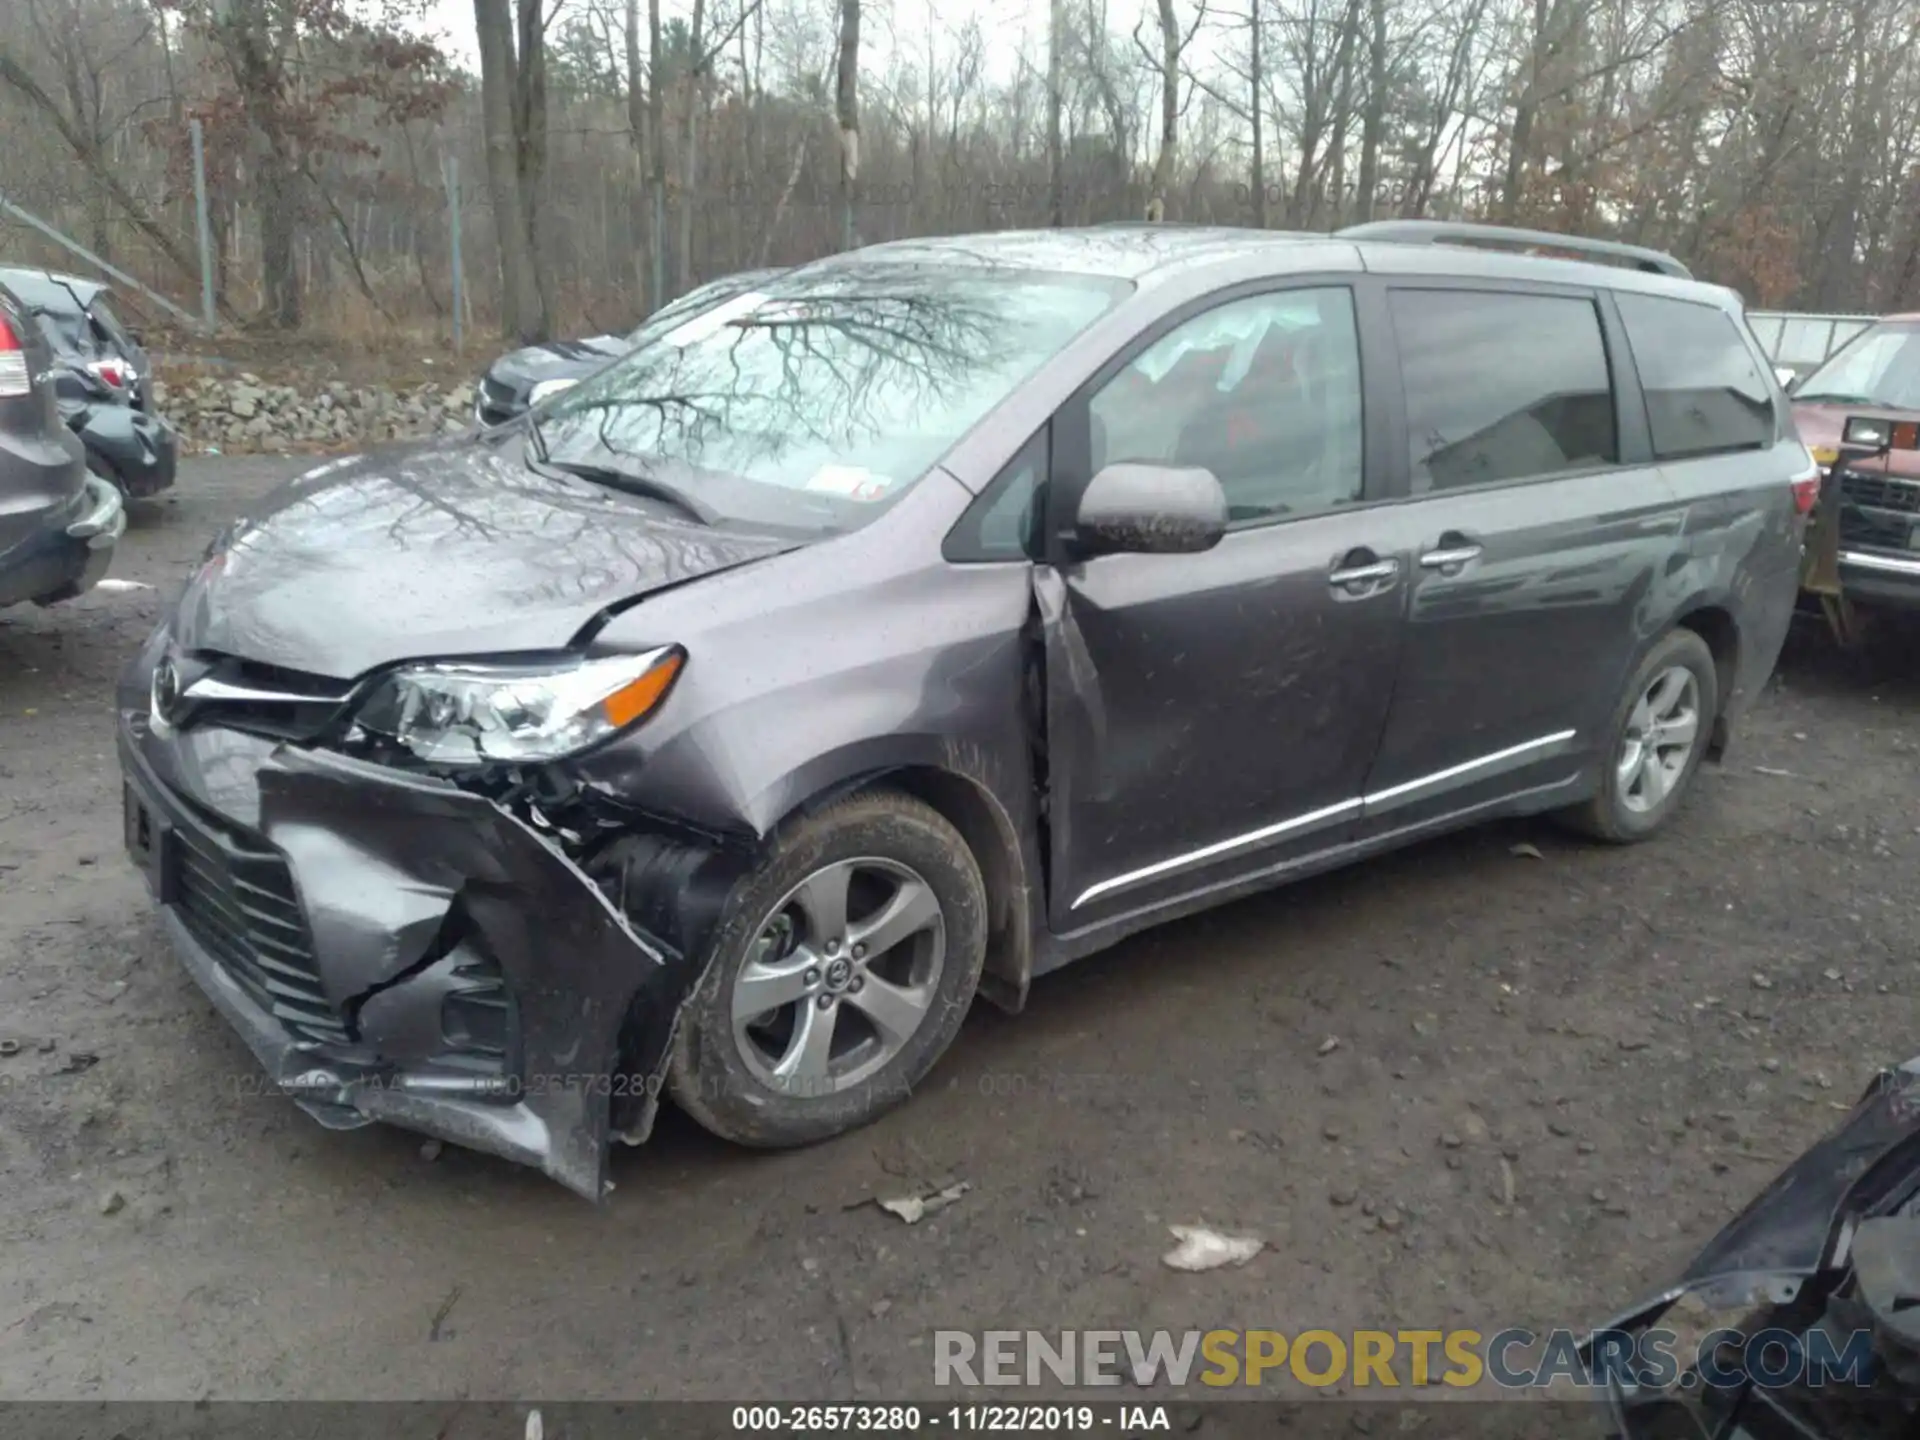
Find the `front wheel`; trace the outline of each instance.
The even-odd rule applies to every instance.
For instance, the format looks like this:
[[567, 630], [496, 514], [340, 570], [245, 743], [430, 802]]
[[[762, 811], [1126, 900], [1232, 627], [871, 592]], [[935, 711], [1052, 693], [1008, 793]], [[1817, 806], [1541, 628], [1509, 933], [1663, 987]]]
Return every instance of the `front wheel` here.
[[978, 984], [986, 945], [986, 896], [977, 863], [960, 834], [931, 807], [904, 795], [871, 791], [835, 803], [785, 829], [762, 866], [737, 887], [721, 917], [702, 979], [685, 1006], [668, 1073], [670, 1091], [680, 1106], [709, 1131], [739, 1143], [777, 1148], [816, 1141], [865, 1124], [904, 1100], [955, 1038]]
[[1676, 629], [1658, 641], [1633, 674], [1612, 719], [1600, 790], [1591, 800], [1562, 814], [1563, 821], [1584, 834], [1613, 843], [1630, 843], [1651, 837], [1671, 820], [1703, 757], [1718, 708], [1718, 673], [1711, 650], [1693, 630]]

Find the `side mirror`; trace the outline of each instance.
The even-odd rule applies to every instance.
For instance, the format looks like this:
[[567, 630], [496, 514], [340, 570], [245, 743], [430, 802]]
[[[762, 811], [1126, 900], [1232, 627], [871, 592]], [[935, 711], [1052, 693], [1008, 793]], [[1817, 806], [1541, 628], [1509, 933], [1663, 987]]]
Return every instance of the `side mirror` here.
[[1842, 445], [1881, 452], [1893, 450], [1920, 450], [1920, 422], [1898, 422], [1852, 415], [1843, 424]]
[[1206, 468], [1123, 462], [1108, 465], [1094, 475], [1080, 498], [1073, 535], [1083, 553], [1189, 554], [1203, 552], [1215, 546], [1225, 534], [1228, 521], [1228, 503], [1218, 480]]
[[130, 327], [125, 330], [128, 338], [136, 347], [145, 348], [145, 336], [143, 328]]

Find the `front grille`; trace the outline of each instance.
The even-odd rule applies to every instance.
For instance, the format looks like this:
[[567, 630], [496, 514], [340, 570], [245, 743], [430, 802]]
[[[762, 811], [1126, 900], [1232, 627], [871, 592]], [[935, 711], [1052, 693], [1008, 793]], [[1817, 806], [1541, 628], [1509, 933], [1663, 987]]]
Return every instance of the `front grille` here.
[[1841, 539], [1844, 543], [1906, 552], [1911, 549], [1910, 538], [1920, 520], [1920, 482], [1894, 477], [1847, 472], [1842, 475]]
[[351, 683], [232, 656], [200, 651], [195, 658], [209, 662], [206, 669], [193, 677], [193, 684], [208, 681], [251, 693], [254, 698], [226, 698], [187, 693], [171, 718], [179, 728], [203, 725], [219, 725], [268, 738], [301, 742], [313, 741], [334, 720], [351, 691]]
[[261, 837], [197, 813], [184, 815], [176, 808], [173, 833], [178, 844], [175, 909], [182, 923], [235, 981], [298, 1038], [332, 1044], [345, 1044], [351, 1039], [320, 983], [309, 930], [285, 858]]

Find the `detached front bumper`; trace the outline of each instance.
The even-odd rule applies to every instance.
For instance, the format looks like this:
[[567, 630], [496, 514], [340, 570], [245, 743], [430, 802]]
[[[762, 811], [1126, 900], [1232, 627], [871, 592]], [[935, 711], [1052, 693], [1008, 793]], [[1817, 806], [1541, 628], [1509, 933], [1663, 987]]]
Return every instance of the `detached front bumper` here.
[[[666, 1053], [621, 1057], [623, 1028], [635, 1014], [671, 1017], [684, 997], [686, 976], [677, 956], [638, 931], [557, 847], [494, 802], [448, 784], [213, 726], [160, 737], [122, 686], [119, 729], [128, 850], [155, 894], [169, 938], [190, 974], [246, 1041], [275, 1084], [325, 1126], [348, 1129], [381, 1120], [535, 1167], [591, 1200], [605, 1196], [611, 1099], [640, 1086], [649, 1123]], [[671, 1024], [636, 1027], [649, 1034], [670, 1033]]]

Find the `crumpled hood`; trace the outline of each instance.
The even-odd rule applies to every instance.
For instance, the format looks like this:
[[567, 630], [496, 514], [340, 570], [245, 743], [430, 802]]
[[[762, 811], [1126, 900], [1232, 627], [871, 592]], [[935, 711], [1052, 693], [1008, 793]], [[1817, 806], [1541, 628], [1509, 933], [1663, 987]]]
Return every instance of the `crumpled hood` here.
[[[1799, 438], [1809, 447], [1840, 445], [1846, 419], [1856, 416], [1892, 420], [1913, 420], [1920, 417], [1916, 412], [1871, 405], [1857, 406], [1795, 403], [1792, 409]], [[1891, 451], [1881, 459], [1850, 460], [1845, 468], [1869, 474], [1886, 473], [1909, 479], [1920, 479], [1920, 451]]]
[[331, 462], [274, 491], [228, 531], [181, 597], [173, 628], [176, 643], [186, 651], [210, 651], [345, 680], [395, 660], [563, 648], [602, 610], [660, 589], [795, 547], [789, 538], [734, 533], [681, 522], [659, 506], [571, 477], [541, 475], [521, 464], [520, 445], [464, 437]]

